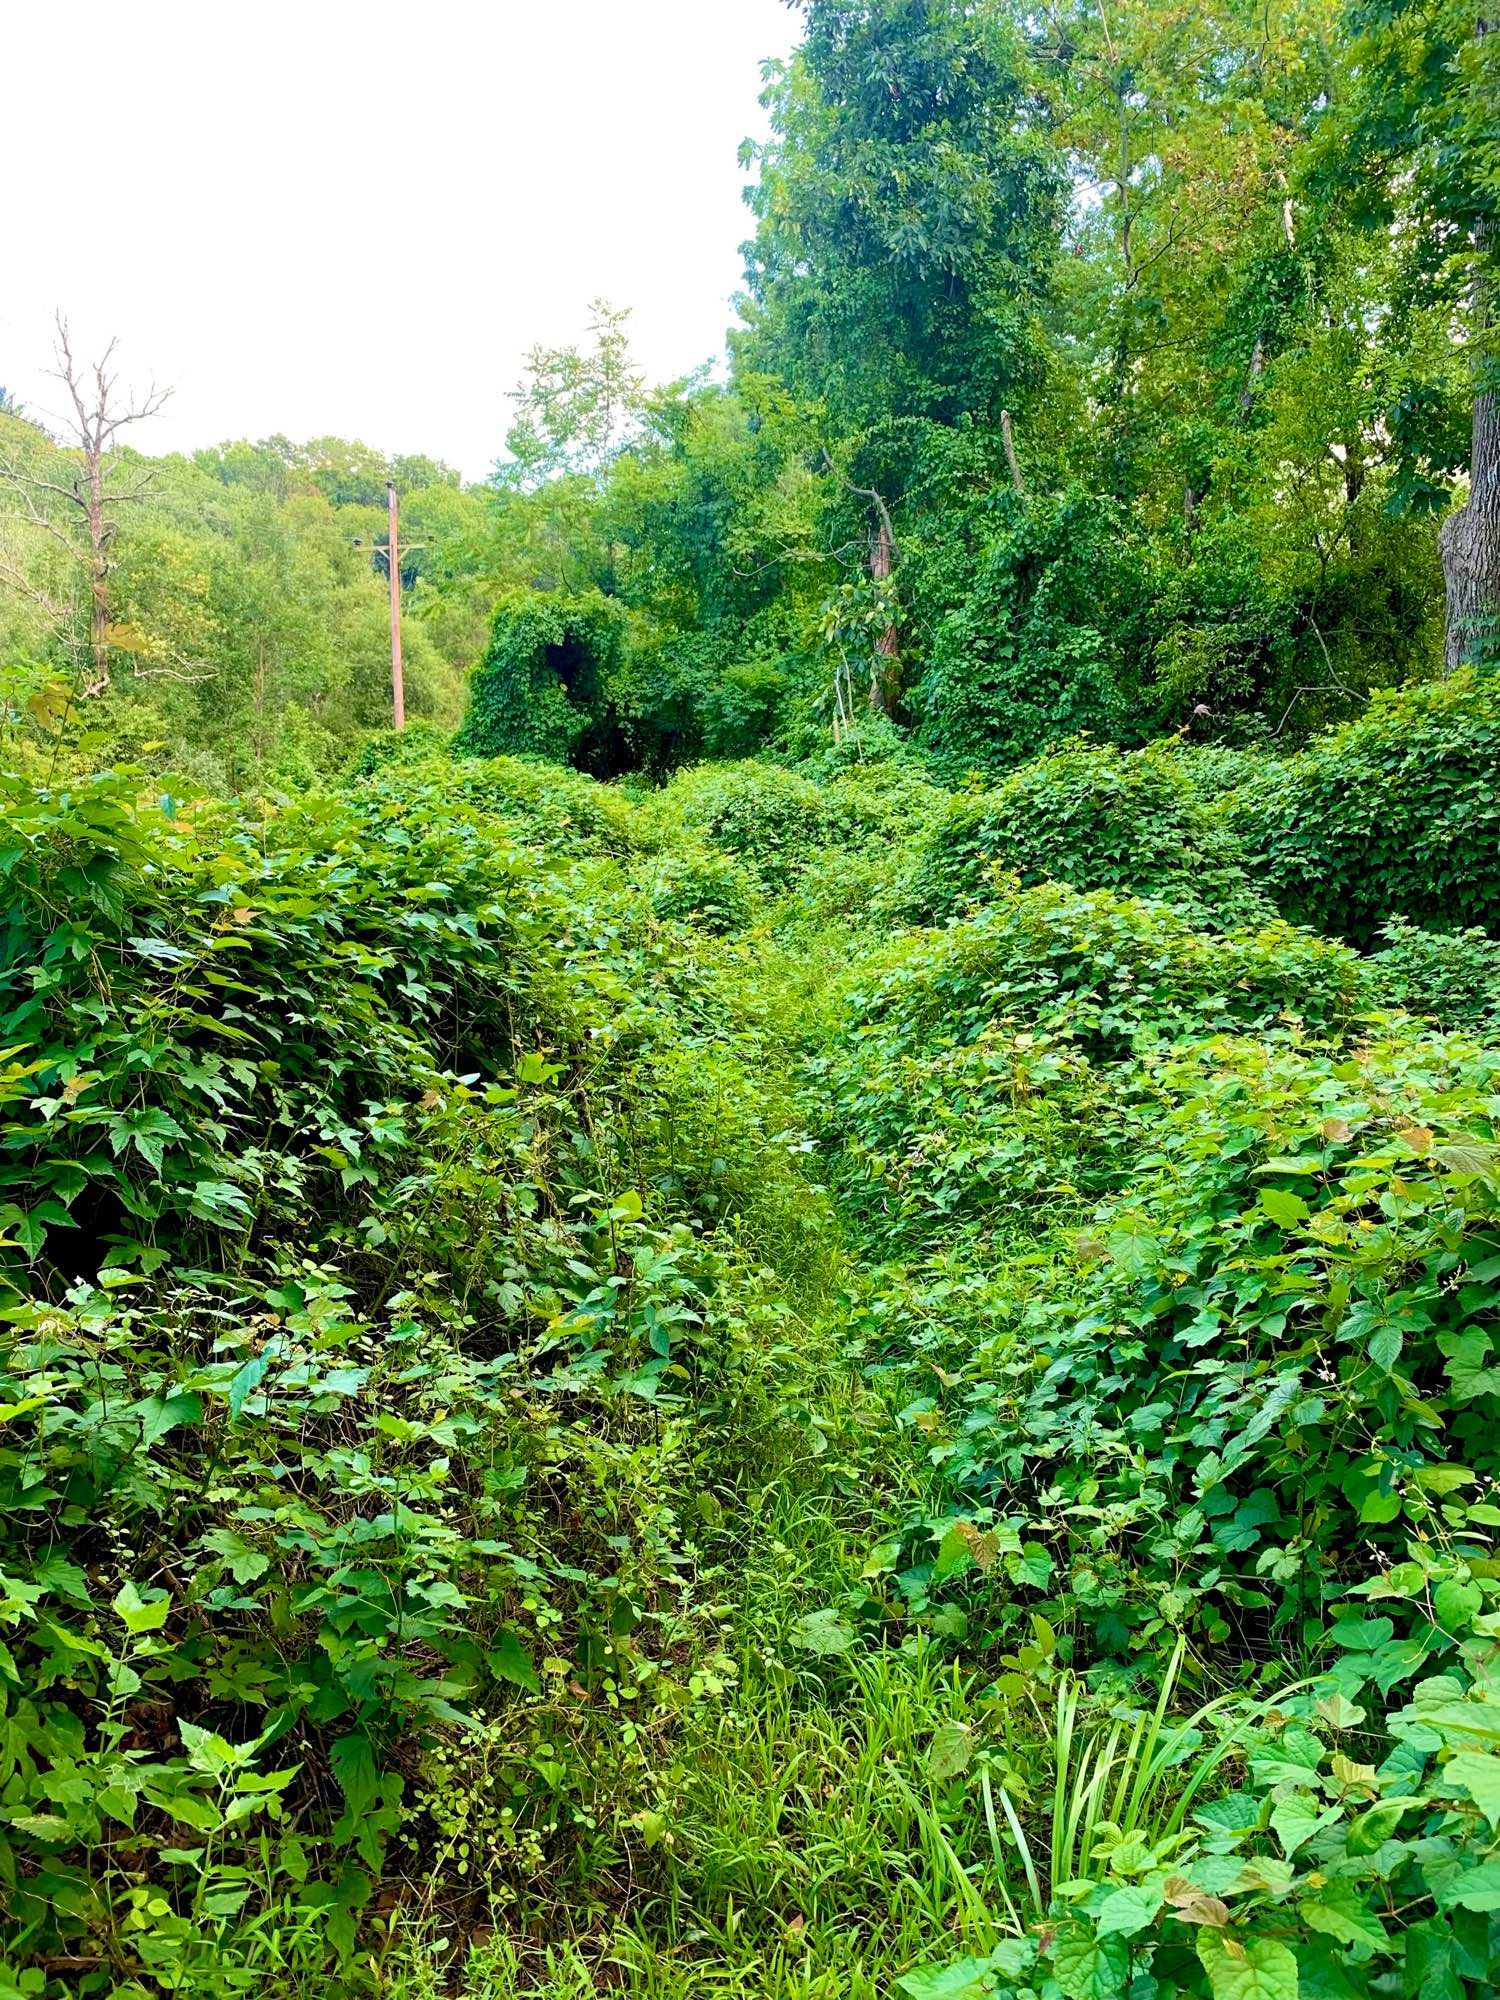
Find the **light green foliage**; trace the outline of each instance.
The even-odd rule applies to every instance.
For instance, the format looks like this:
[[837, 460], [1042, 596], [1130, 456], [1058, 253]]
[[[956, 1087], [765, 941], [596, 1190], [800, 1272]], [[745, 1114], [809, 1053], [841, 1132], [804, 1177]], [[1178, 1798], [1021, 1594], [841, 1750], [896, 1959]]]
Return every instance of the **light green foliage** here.
[[658, 916], [686, 921], [709, 933], [724, 934], [743, 930], [752, 918], [756, 897], [755, 883], [749, 871], [725, 855], [706, 848], [699, 852], [679, 849], [661, 854], [655, 861], [649, 877], [650, 906]]
[[[91, 681], [81, 667], [87, 593], [55, 568], [62, 556], [51, 533], [29, 517], [12, 521], [0, 490], [0, 552], [10, 550], [11, 566], [0, 563], [0, 660], [7, 670], [15, 652], [50, 663], [53, 679], [73, 690], [74, 702], [54, 718], [42, 769], [85, 768], [118, 756], [222, 790], [268, 784], [294, 790], [337, 770], [367, 731], [389, 724], [391, 702], [385, 480], [395, 470], [414, 509], [403, 533], [422, 549], [402, 563], [406, 597], [403, 633], [407, 705], [412, 718], [450, 725], [457, 720], [470, 641], [460, 619], [426, 625], [428, 586], [420, 567], [435, 557], [420, 502], [430, 494], [451, 536], [483, 505], [457, 489], [457, 475], [427, 460], [386, 461], [364, 446], [326, 438], [302, 448], [274, 439], [152, 461], [131, 456], [118, 478], [141, 499], [121, 510], [110, 546], [110, 681], [107, 690], [79, 694]], [[26, 460], [51, 484], [66, 489], [78, 473], [77, 457], [17, 423]], [[39, 495], [55, 528], [67, 513], [68, 503], [50, 490]], [[29, 607], [25, 625], [7, 626], [8, 591]], [[9, 435], [0, 437], [0, 465], [10, 456]], [[58, 614], [42, 615], [36, 591]]]
[[[1493, 359], [1483, 325], [1497, 50], [1472, 5], [1065, 4], [1042, 15], [1001, 0], [804, 0], [800, 50], [772, 68], [731, 376], [645, 391], [618, 313], [600, 305], [586, 345], [532, 352], [506, 466], [479, 492], [436, 463], [330, 438], [110, 464], [151, 487], [109, 546], [110, 687], [91, 686], [71, 454], [0, 406], [0, 2000], [892, 2000], [1487, 2000], [1500, 1959], [1500, 1053], [1499, 682], [1476, 663], [1443, 677], [1438, 520], [1464, 489], [1472, 395]], [[386, 477], [403, 488], [410, 730], [387, 731]]]
[[616, 309], [600, 298], [590, 304], [589, 349], [533, 347], [526, 359], [527, 377], [512, 396], [517, 414], [505, 441], [511, 462], [502, 468], [506, 477], [531, 486], [562, 474], [594, 475], [604, 468], [623, 441], [642, 404], [643, 378], [632, 362], [626, 325], [630, 310]]

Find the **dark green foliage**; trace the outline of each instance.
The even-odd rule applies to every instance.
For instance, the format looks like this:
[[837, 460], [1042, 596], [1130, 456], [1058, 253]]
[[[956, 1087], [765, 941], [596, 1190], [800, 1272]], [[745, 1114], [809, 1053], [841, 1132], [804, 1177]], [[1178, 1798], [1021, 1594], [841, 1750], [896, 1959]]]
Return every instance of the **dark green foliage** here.
[[528, 844], [560, 859], [599, 854], [623, 858], [649, 842], [639, 815], [624, 794], [579, 771], [538, 758], [500, 756], [491, 758], [461, 757], [455, 762], [431, 763], [424, 774], [426, 781], [512, 824]]
[[1500, 923], [1500, 675], [1465, 669], [1444, 680], [1374, 698], [1366, 715], [1240, 788], [1225, 801], [1230, 824], [1241, 840], [1257, 877], [1288, 918], [1367, 944], [1392, 915], [1423, 923], [1475, 925], [1494, 932]]
[[753, 755], [771, 737], [785, 691], [785, 678], [773, 662], [726, 665], [722, 644], [707, 633], [676, 633], [654, 645], [634, 644], [625, 665], [612, 681], [612, 702], [628, 745], [632, 766], [659, 778], [702, 757], [736, 759]]
[[625, 647], [625, 615], [620, 607], [596, 592], [576, 596], [524, 591], [506, 598], [496, 613], [489, 649], [471, 684], [469, 709], [453, 743], [458, 755], [483, 756], [524, 753], [544, 756], [609, 776], [629, 766], [613, 701], [612, 681]]
[[888, 414], [952, 417], [978, 407], [997, 417], [999, 399], [1032, 369], [1027, 295], [1039, 289], [1061, 213], [1064, 177], [1018, 116], [1024, 92], [1019, 38], [998, 13], [943, 0], [809, 1], [805, 41], [795, 64], [773, 73], [770, 91], [775, 136], [759, 153], [759, 178], [750, 195], [759, 226], [748, 249], [749, 331], [738, 340], [742, 361], [824, 401], [848, 429]]
[[662, 796], [662, 809], [683, 825], [753, 869], [767, 888], [784, 889], [800, 874], [832, 835], [833, 819], [823, 790], [802, 775], [767, 764], [742, 763], [703, 767], [681, 774]]
[[1084, 732], [1127, 742], [1149, 732], [1127, 698], [1133, 631], [1145, 595], [1138, 559], [1123, 535], [1119, 509], [1074, 490], [1054, 501], [1026, 505], [1000, 492], [968, 530], [976, 543], [967, 559], [949, 524], [927, 566], [934, 593], [953, 594], [937, 619], [928, 661], [911, 696], [921, 738], [944, 773], [960, 780], [970, 769], [1000, 773], [1033, 757], [1055, 742]]
[[1173, 754], [1163, 748], [1131, 753], [1082, 746], [1056, 751], [1024, 766], [993, 791], [959, 795], [944, 809], [927, 837], [913, 881], [913, 910], [923, 920], [942, 919], [993, 894], [996, 870], [1019, 877], [1025, 886], [1050, 878], [1082, 890], [1105, 888], [1172, 902], [1184, 915], [1223, 926], [1250, 923], [1272, 916], [1271, 904], [1251, 885], [1235, 838], [1212, 809], [1204, 805]]
[[447, 733], [429, 723], [408, 723], [402, 731], [389, 730], [368, 739], [351, 766], [348, 775], [354, 779], [369, 777], [394, 766], [412, 765], [437, 757], [446, 751], [449, 739]]

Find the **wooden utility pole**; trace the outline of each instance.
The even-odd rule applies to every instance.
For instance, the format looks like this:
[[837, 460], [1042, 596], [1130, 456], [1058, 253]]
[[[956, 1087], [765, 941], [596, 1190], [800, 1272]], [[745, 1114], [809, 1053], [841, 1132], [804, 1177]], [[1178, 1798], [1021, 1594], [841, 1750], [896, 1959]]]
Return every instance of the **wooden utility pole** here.
[[394, 728], [402, 731], [405, 722], [403, 669], [402, 664], [400, 618], [400, 576], [398, 534], [398, 502], [394, 480], [388, 480], [388, 565], [390, 588], [391, 671]]

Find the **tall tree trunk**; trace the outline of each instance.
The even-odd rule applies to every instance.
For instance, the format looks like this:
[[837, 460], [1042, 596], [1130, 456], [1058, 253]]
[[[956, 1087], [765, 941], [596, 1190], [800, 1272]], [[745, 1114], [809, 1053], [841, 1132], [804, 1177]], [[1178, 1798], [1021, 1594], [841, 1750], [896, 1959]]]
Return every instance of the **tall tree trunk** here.
[[[1438, 537], [1447, 594], [1443, 673], [1450, 674], [1460, 666], [1476, 642], [1482, 640], [1500, 620], [1500, 396], [1487, 387], [1474, 395], [1468, 504], [1447, 519]], [[1494, 225], [1486, 218], [1474, 231], [1475, 275], [1473, 291], [1474, 341], [1481, 369], [1492, 299], [1488, 258], [1494, 238]], [[1497, 24], [1483, 17], [1475, 25], [1480, 38], [1492, 32]]]
[[1471, 647], [1500, 619], [1500, 401], [1492, 390], [1474, 397], [1469, 499], [1466, 505], [1446, 520], [1438, 538], [1447, 596], [1444, 660], [1444, 673], [1451, 673], [1462, 664]]
[[[1500, 616], [1500, 398], [1492, 388], [1480, 388], [1474, 397], [1474, 430], [1468, 458], [1468, 503], [1446, 519], [1438, 536], [1438, 551], [1442, 556], [1442, 581], [1448, 593], [1448, 619], [1442, 635], [1442, 670], [1448, 675], [1461, 666], [1473, 645], [1492, 635]], [[1474, 341], [1482, 369], [1493, 296], [1488, 262], [1494, 238], [1494, 223], [1487, 215], [1474, 231]], [[1483, 16], [1473, 24], [1479, 40], [1496, 30], [1497, 23]]]

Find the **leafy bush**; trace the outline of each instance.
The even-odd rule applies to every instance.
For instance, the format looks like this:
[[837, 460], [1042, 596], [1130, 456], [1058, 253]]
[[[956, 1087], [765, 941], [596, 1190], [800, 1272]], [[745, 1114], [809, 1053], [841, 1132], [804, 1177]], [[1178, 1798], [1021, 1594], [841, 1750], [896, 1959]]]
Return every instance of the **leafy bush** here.
[[711, 934], [726, 935], [743, 929], [752, 918], [756, 894], [749, 872], [726, 856], [707, 849], [697, 852], [665, 853], [658, 861], [650, 878], [649, 893], [652, 910], [660, 917], [689, 923]]
[[[1500, 1372], [1489, 1364], [1499, 1330], [1492, 1281], [1500, 1251], [1500, 1176], [1493, 1103], [1500, 1060], [1458, 1040], [1418, 1040], [1398, 1028], [1354, 1053], [1318, 1051], [1292, 1036], [1218, 1037], [1151, 1058], [1134, 1102], [1135, 1154], [1119, 1185], [1073, 1237], [1067, 1262], [994, 1275], [983, 1314], [974, 1300], [947, 1340], [912, 1343], [924, 1393], [911, 1407], [940, 1454], [953, 1517], [1037, 1552], [1031, 1573], [1048, 1619], [1081, 1622], [1095, 1654], [1148, 1652], [1164, 1628], [1186, 1629], [1245, 1663], [1361, 1585], [1414, 1612], [1446, 1581], [1436, 1617], [1453, 1639], [1496, 1590], [1486, 1549], [1500, 1462]], [[909, 1587], [927, 1591], [972, 1568], [957, 1542], [935, 1559], [925, 1526]]]
[[993, 903], [940, 932], [911, 932], [860, 972], [846, 1007], [853, 1032], [895, 1033], [914, 1041], [931, 1031], [972, 1041], [994, 1023], [1007, 1021], [1070, 1037], [1091, 1056], [1117, 1057], [1186, 1036], [1271, 1024], [1284, 1016], [1316, 1027], [1336, 1027], [1350, 1020], [1365, 997], [1360, 959], [1347, 948], [1276, 920], [1258, 929], [1215, 934], [1166, 907], [1103, 891], [1079, 892], [1057, 883], [1026, 889], [1013, 885]]
[[1151, 747], [1156, 755], [1169, 759], [1173, 767], [1194, 793], [1207, 804], [1218, 801], [1258, 777], [1271, 778], [1279, 762], [1268, 750], [1237, 748], [1229, 745], [1213, 743], [1194, 744], [1174, 739], [1164, 739]]
[[498, 757], [485, 759], [467, 758], [432, 766], [421, 774], [428, 784], [441, 784], [482, 810], [510, 821], [528, 843], [558, 857], [600, 854], [624, 857], [647, 843], [647, 835], [639, 814], [624, 794], [566, 766], [532, 758]]
[[1366, 715], [1242, 787], [1226, 801], [1231, 823], [1252, 860], [1252, 869], [1286, 916], [1364, 944], [1393, 916], [1442, 925], [1466, 921], [1491, 931], [1500, 929], [1500, 728], [1500, 675], [1467, 668], [1441, 681], [1374, 696]]
[[944, 774], [960, 780], [971, 770], [1001, 773], [1084, 731], [1128, 742], [1142, 732], [1125, 696], [1132, 613], [1139, 614], [1148, 596], [1139, 556], [1113, 504], [1072, 489], [1056, 500], [1023, 503], [1001, 490], [969, 532], [984, 539], [976, 554], [951, 536], [916, 566], [917, 585], [940, 600], [945, 593], [944, 573], [951, 564], [961, 575], [957, 596], [936, 624], [928, 660], [912, 695], [921, 739]]
[[[420, 1872], [462, 1869], [426, 1751], [454, 1732], [491, 1732], [492, 1869], [537, 1873], [589, 1836], [604, 1768], [613, 1804], [650, 1796], [648, 1732], [615, 1737], [597, 1763], [588, 1732], [622, 1684], [648, 1730], [693, 1705], [684, 1673], [702, 1622], [672, 1597], [690, 1562], [674, 1492], [706, 1492], [735, 1457], [727, 1435], [755, 1409], [749, 1325], [775, 1316], [741, 1254], [690, 1201], [700, 1185], [736, 1202], [735, 1241], [786, 1206], [787, 1158], [735, 1161], [775, 1099], [733, 1060], [733, 1020], [677, 937], [652, 963], [618, 911], [564, 905], [523, 849], [439, 767], [369, 780], [349, 796], [268, 813], [141, 804], [129, 773], [52, 792], [8, 781], [0, 858], [8, 888], [0, 963], [0, 1294], [8, 1340], [0, 1360], [0, 1613], [8, 1629], [0, 1676], [8, 1749], [0, 1895], [5, 1935], [46, 1959], [81, 1957], [121, 1981], [218, 1992], [256, 1983], [225, 1940], [243, 1922], [298, 1940], [312, 1985], [326, 1954], [346, 1955], [389, 1848], [403, 1841]], [[669, 1420], [692, 1397], [700, 1423]]]
[[658, 798], [657, 819], [662, 826], [680, 825], [744, 862], [770, 891], [787, 888], [831, 837], [834, 819], [823, 790], [805, 777], [770, 764], [748, 763], [699, 767], [679, 775]]
[[1486, 1991], [1495, 1961], [1496, 1870], [1488, 1850], [1500, 1810], [1494, 1787], [1500, 1764], [1489, 1748], [1500, 1725], [1500, 1686], [1492, 1664], [1497, 1618], [1485, 1614], [1459, 1651], [1434, 1624], [1431, 1644], [1396, 1639], [1390, 1618], [1361, 1616], [1352, 1607], [1330, 1634], [1339, 1658], [1310, 1684], [1256, 1705], [1210, 1700], [1180, 1719], [1169, 1708], [1185, 1653], [1179, 1642], [1155, 1702], [1125, 1701], [1093, 1720], [1076, 1677], [1054, 1667], [1051, 1629], [1038, 1619], [1030, 1673], [1008, 1676], [1053, 1722], [1043, 1752], [987, 1718], [933, 1736], [944, 1817], [985, 1827], [971, 1869], [995, 1899], [990, 1950], [899, 1978], [896, 1989], [914, 2000], [1014, 2000], [1043, 1982], [1105, 2000], [1145, 1990], [1209, 2000], [1375, 1992], [1416, 1988], [1460, 1996]]
[[568, 595], [528, 591], [511, 593], [496, 611], [488, 653], [473, 676], [467, 713], [453, 741], [456, 753], [483, 757], [519, 753], [537, 754], [612, 775], [630, 765], [621, 744], [610, 684], [624, 652], [626, 623], [623, 609], [597, 591]]
[[433, 724], [418, 721], [408, 723], [402, 731], [386, 730], [369, 738], [350, 765], [348, 775], [353, 779], [373, 776], [393, 765], [415, 764], [442, 755], [448, 748], [449, 734]]
[[1369, 960], [1373, 989], [1386, 1001], [1435, 1018], [1444, 1028], [1469, 1028], [1490, 1039], [1500, 1036], [1500, 940], [1476, 929], [1448, 932], [1423, 929], [1396, 918], [1380, 932], [1385, 946]]
[[996, 867], [1012, 872], [1028, 885], [1050, 878], [1082, 890], [1111, 889], [1170, 901], [1185, 915], [1222, 924], [1253, 922], [1272, 915], [1271, 906], [1249, 881], [1235, 838], [1201, 801], [1170, 754], [1078, 746], [1059, 750], [1022, 767], [994, 790], [960, 795], [940, 814], [927, 840], [913, 880], [913, 904], [921, 919], [942, 918], [983, 899]]

